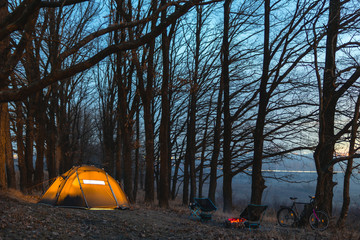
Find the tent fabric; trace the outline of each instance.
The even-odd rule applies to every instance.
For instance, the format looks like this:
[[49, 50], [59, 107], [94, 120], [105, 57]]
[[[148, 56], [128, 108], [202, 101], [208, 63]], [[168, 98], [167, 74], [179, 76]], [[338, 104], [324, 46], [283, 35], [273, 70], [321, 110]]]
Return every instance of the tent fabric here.
[[57, 178], [54, 182], [44, 194], [40, 200], [39, 203], [47, 204], [55, 206], [94, 209], [118, 209], [116, 208], [125, 209], [130, 207], [129, 202], [126, 195], [116, 180], [109, 175], [104, 170], [91, 166], [85, 166], [76, 166]]

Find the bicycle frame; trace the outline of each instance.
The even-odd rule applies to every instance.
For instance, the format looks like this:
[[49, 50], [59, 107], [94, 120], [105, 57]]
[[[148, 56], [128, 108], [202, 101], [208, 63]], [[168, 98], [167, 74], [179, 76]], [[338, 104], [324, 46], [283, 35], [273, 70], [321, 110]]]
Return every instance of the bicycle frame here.
[[314, 206], [312, 209], [314, 215], [319, 222], [320, 220], [318, 216], [317, 216]]
[[[296, 199], [298, 198], [294, 198], [290, 197], [290, 200], [293, 202], [291, 206], [282, 206], [280, 207], [285, 207], [289, 208], [294, 211], [295, 215], [296, 221], [299, 221], [299, 215], [300, 217], [298, 209], [296, 205], [303, 204], [301, 205], [305, 205], [309, 203], [301, 202], [296, 202]], [[314, 207], [313, 210], [314, 212]]]
[[[296, 202], [297, 198], [293, 197], [289, 197], [292, 202], [291, 206], [282, 206], [277, 212], [277, 220], [280, 226], [285, 227], [291, 227], [306, 224], [306, 218], [312, 229], [317, 230], [323, 231], [328, 227], [329, 223], [329, 218], [326, 212], [317, 209], [316, 203], [315, 201], [315, 197], [310, 196], [310, 202], [308, 203], [300, 202]], [[299, 204], [303, 204], [304, 208], [300, 215], [297, 205]]]

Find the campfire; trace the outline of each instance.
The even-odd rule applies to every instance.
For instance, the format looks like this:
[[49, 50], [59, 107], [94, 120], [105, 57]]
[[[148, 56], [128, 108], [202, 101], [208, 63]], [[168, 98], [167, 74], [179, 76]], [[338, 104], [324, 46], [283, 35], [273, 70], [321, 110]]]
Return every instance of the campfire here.
[[243, 226], [243, 223], [247, 220], [244, 218], [229, 218], [229, 220], [228, 218], [226, 222], [225, 220], [225, 224], [227, 227], [231, 227], [238, 228]]
[[230, 218], [227, 220], [231, 223], [241, 223], [245, 221], [245, 219], [243, 218]]

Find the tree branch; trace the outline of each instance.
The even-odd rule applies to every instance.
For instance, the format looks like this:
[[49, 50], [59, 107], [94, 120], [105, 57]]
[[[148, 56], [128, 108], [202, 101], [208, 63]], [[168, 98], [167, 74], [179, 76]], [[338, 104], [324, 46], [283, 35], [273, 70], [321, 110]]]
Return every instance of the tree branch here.
[[[147, 43], [161, 34], [167, 27], [175, 22], [179, 18], [188, 12], [193, 6], [199, 2], [199, 0], [193, 0], [188, 2], [177, 8], [177, 10], [167, 17], [165, 21], [161, 23], [151, 32], [133, 41], [123, 42], [117, 45], [111, 45], [96, 54], [88, 59], [63, 70], [55, 70], [51, 72], [48, 76], [41, 79], [40, 81], [34, 82], [20, 89], [12, 89], [0, 91], [0, 102], [16, 101], [21, 100], [38, 91], [48, 86], [57, 81], [69, 78], [79, 73], [88, 69], [96, 64], [108, 56], [116, 52], [134, 49]], [[67, 56], [65, 53], [62, 57]]]
[[56, 2], [41, 1], [40, 6], [41, 7], [51, 8], [55, 8], [65, 6], [73, 5], [78, 3], [87, 2], [90, 0], [61, 0]]

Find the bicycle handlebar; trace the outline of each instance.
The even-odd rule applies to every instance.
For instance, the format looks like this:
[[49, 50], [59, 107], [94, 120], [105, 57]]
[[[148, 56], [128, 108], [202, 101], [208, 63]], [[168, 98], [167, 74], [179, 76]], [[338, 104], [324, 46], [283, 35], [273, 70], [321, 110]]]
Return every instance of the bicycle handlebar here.
[[[298, 198], [296, 197], [290, 197], [290, 200], [294, 202], [295, 203], [300, 204], [306, 204], [308, 203], [299, 202], [295, 202]], [[310, 203], [313, 203], [315, 200], [315, 196], [309, 196], [311, 195], [307, 196], [310, 198]]]

